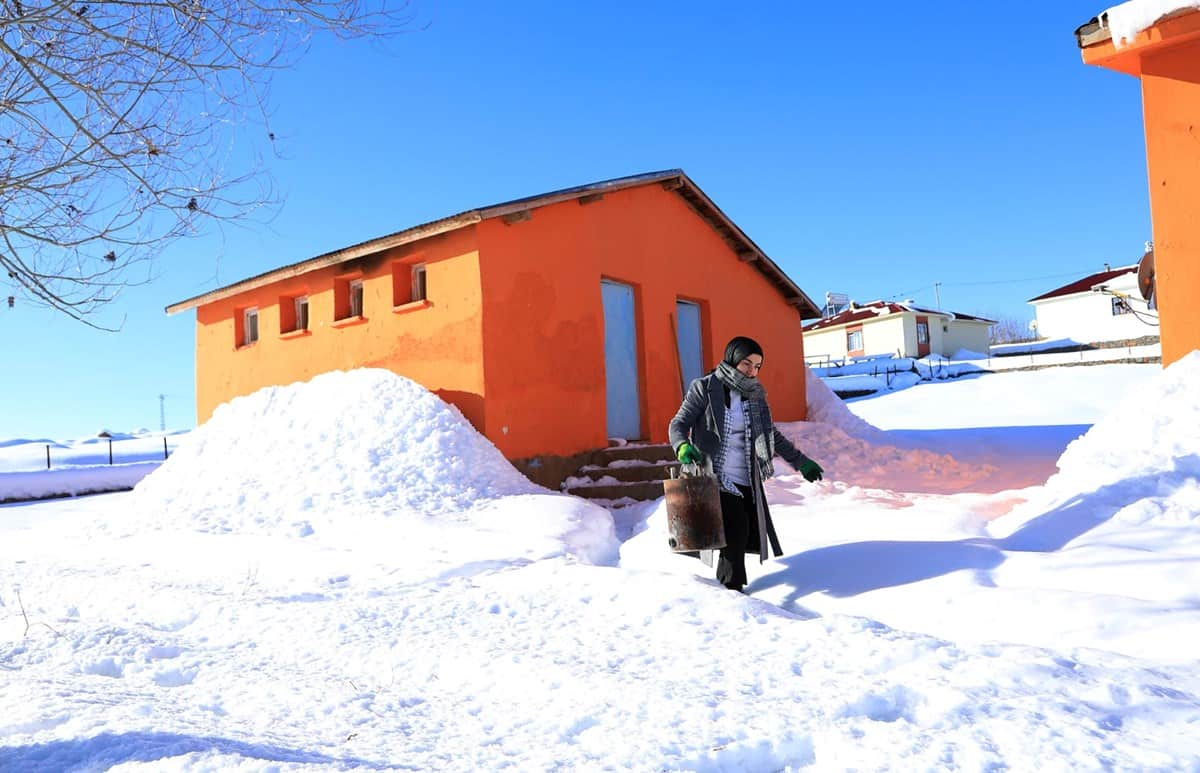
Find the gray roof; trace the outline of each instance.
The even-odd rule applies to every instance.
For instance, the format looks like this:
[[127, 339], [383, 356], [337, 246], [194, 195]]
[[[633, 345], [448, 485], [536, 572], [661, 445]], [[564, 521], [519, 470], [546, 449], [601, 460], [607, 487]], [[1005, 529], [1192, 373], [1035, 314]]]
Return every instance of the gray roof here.
[[820, 308], [735, 224], [725, 215], [680, 168], [608, 180], [559, 190], [470, 210], [326, 253], [275, 269], [167, 306], [166, 313], [172, 314], [210, 303], [284, 279], [348, 261], [362, 256], [458, 229], [495, 217], [518, 217], [534, 208], [644, 185], [657, 184], [675, 192], [726, 241], [741, 260], [751, 263], [798, 311], [803, 319], [820, 317]]

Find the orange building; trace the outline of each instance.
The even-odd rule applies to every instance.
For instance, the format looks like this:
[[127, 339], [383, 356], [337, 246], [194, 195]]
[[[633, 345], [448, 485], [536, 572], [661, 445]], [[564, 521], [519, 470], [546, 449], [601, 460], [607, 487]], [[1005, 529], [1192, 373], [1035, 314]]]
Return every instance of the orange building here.
[[[1154, 251], [1155, 293], [1159, 315], [1163, 365], [1174, 362], [1200, 346], [1200, 188], [1200, 12], [1189, 4], [1134, 1], [1115, 8], [1075, 30], [1084, 62], [1141, 78]], [[1140, 16], [1153, 23], [1137, 32], [1131, 27], [1128, 37], [1121, 32], [1127, 18], [1136, 20]], [[1114, 25], [1121, 40], [1113, 41]]]
[[806, 406], [802, 319], [820, 316], [814, 302], [679, 169], [571, 188], [462, 213], [286, 266], [169, 306], [168, 314], [196, 308], [196, 388], [198, 420], [204, 422], [219, 404], [266, 386], [293, 383], [330, 370], [381, 366], [419, 382], [453, 404], [510, 459], [539, 482], [555, 482], [582, 456], [616, 438], [665, 441], [668, 423], [680, 404], [683, 383], [713, 367], [726, 340], [738, 333], [758, 338], [766, 353], [763, 376], [777, 421], [803, 420]]

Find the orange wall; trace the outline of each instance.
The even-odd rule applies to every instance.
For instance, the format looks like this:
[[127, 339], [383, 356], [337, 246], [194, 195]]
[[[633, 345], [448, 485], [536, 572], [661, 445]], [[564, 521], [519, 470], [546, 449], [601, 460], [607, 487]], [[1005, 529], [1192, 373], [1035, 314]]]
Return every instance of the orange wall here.
[[1200, 125], [1200, 13], [1192, 12], [1167, 19], [1138, 34], [1134, 42], [1117, 49], [1110, 41], [1086, 47], [1082, 53], [1084, 62], [1141, 77], [1144, 123], [1156, 275], [1156, 289], [1164, 367], [1200, 346], [1200, 249]]
[[652, 441], [666, 441], [668, 422], [681, 404], [680, 382], [670, 318], [678, 298], [701, 302], [706, 368], [716, 364], [728, 339], [739, 334], [755, 337], [765, 350], [763, 377], [776, 421], [801, 420], [805, 415], [803, 349], [799, 314], [752, 264], [740, 261], [716, 233], [678, 195], [653, 184], [606, 194], [601, 200], [583, 205], [573, 200], [532, 210], [532, 219], [509, 225], [496, 218], [478, 224], [483, 291], [484, 369], [487, 385], [486, 433], [509, 458], [570, 454], [607, 445], [601, 278], [634, 285], [638, 317], [643, 434]]
[[1151, 210], [1155, 251], [1156, 288], [1164, 366], [1200, 347], [1200, 168], [1200, 39], [1146, 56], [1142, 62], [1142, 86]]
[[[417, 381], [457, 405], [476, 427], [484, 426], [481, 307], [478, 254], [473, 226], [288, 280], [197, 308], [196, 369], [197, 417], [204, 423], [219, 404], [269, 385], [287, 384], [332, 370], [382, 366]], [[392, 265], [396, 262], [426, 264], [429, 306], [393, 311]], [[353, 273], [362, 275], [365, 323], [339, 325], [334, 322], [334, 279]], [[289, 336], [280, 334], [280, 297], [306, 294], [309, 298], [309, 333]], [[259, 307], [259, 341], [251, 346], [237, 346], [235, 321], [247, 306]]]

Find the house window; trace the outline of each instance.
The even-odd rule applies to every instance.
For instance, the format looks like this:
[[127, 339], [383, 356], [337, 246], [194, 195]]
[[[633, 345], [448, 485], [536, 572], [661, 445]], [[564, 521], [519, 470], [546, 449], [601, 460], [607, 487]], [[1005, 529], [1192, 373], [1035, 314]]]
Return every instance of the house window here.
[[280, 298], [279, 305], [280, 333], [287, 333], [304, 331], [308, 329], [308, 298], [304, 296], [285, 296]]
[[308, 329], [308, 297], [301, 297], [295, 298], [294, 303], [295, 322], [292, 330], [301, 331]]
[[411, 302], [427, 300], [426, 266], [423, 264], [419, 264], [412, 267], [411, 278]]
[[393, 267], [393, 306], [400, 306], [420, 301], [426, 300], [426, 273], [424, 264], [395, 263]]
[[860, 351], [864, 350], [862, 329], [847, 331], [847, 350], [851, 352]]
[[927, 321], [918, 321], [916, 325], [918, 344], [925, 345], [929, 343], [929, 326]]
[[361, 279], [350, 277], [335, 278], [335, 304], [334, 315], [336, 320], [352, 319], [363, 315], [363, 283]]
[[1132, 309], [1126, 298], [1120, 297], [1113, 297], [1111, 300], [1111, 312], [1113, 316], [1128, 314], [1132, 313]]
[[250, 308], [243, 311], [243, 317], [241, 345], [246, 346], [253, 344], [258, 340], [258, 312], [256, 308]]

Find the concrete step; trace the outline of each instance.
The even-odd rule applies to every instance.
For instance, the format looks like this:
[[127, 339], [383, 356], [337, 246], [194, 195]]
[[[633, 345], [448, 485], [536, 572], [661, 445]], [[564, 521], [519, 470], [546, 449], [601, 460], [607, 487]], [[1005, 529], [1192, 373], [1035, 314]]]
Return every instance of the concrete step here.
[[632, 464], [624, 465], [620, 462], [630, 460], [614, 460], [618, 464], [606, 466], [591, 465], [583, 467], [576, 473], [576, 477], [586, 477], [596, 480], [608, 476], [623, 482], [661, 481], [670, 478], [670, 470], [676, 470], [680, 467], [679, 462], [639, 464]]
[[598, 465], [604, 466], [615, 460], [638, 460], [651, 462], [666, 461], [675, 461], [675, 455], [670, 445], [666, 444], [645, 444], [639, 445], [611, 446], [598, 452]]
[[578, 486], [566, 489], [565, 493], [583, 498], [617, 500], [623, 498], [628, 498], [641, 501], [652, 500], [664, 496], [662, 481], [643, 481], [609, 485]]

